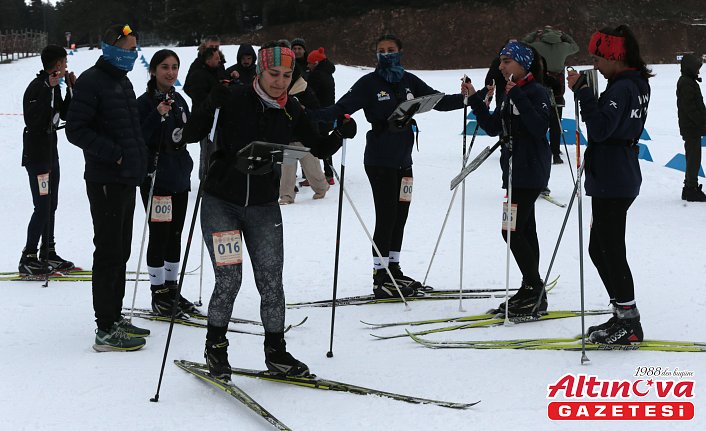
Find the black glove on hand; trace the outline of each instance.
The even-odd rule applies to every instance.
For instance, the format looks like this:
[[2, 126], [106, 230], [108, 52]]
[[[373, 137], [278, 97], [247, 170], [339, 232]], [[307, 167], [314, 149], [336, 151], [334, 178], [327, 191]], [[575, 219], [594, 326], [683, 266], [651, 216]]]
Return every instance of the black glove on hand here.
[[219, 108], [223, 106], [230, 96], [231, 92], [229, 88], [220, 84], [214, 85], [209, 94], [209, 102], [210, 106], [214, 109]]
[[343, 139], [349, 139], [354, 138], [357, 132], [357, 124], [353, 118], [349, 118], [347, 121], [342, 119], [338, 121], [339, 125], [335, 128], [333, 132], [338, 136]]

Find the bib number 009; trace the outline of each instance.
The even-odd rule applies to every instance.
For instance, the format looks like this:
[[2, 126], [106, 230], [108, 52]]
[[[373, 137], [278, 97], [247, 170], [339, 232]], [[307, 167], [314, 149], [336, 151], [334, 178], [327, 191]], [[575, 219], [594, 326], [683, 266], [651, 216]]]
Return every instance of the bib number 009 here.
[[502, 230], [507, 232], [508, 224], [508, 216], [509, 218], [510, 231], [515, 231], [516, 229], [517, 204], [512, 204], [509, 213], [508, 210], [507, 202], [503, 202], [502, 226]]
[[151, 222], [172, 222], [172, 201], [171, 196], [153, 196], [152, 204], [151, 217]]
[[401, 181], [399, 200], [401, 202], [411, 202], [413, 189], [413, 177], [403, 177]]
[[231, 230], [233, 231], [215, 232], [212, 236], [215, 261], [217, 266], [225, 266], [243, 263], [242, 262], [242, 242], [241, 235], [239, 230]]

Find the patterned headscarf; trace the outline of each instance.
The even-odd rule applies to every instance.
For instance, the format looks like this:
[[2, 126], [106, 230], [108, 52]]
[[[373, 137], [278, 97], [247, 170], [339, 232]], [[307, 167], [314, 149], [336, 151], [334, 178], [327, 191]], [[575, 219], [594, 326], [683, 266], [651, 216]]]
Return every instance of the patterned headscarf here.
[[615, 60], [619, 61], [624, 59], [626, 55], [625, 44], [625, 37], [610, 35], [597, 31], [591, 37], [588, 48], [589, 53], [610, 60]]
[[294, 70], [295, 60], [295, 55], [290, 48], [276, 46], [278, 47], [259, 49], [256, 68], [257, 75], [261, 75], [266, 70], [273, 67], [282, 66], [287, 67]]
[[534, 59], [534, 53], [530, 47], [522, 43], [515, 41], [507, 43], [500, 52], [499, 56], [508, 56], [518, 63], [529, 73], [530, 68]]

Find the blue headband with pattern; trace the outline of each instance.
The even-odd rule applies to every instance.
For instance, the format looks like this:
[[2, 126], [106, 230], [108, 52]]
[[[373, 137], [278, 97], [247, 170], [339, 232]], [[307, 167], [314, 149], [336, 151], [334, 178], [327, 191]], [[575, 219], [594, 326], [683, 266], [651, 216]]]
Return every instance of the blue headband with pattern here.
[[532, 49], [527, 46], [527, 45], [514, 41], [509, 43], [500, 51], [500, 56], [507, 56], [511, 58], [518, 63], [528, 72], [530, 71], [530, 67], [534, 59], [534, 55]]

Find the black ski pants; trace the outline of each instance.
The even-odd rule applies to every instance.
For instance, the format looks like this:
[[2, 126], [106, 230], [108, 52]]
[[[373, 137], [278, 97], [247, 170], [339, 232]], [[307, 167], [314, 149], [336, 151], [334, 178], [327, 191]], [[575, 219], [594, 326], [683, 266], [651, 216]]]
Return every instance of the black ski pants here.
[[121, 320], [121, 313], [122, 303], [125, 292], [126, 264], [130, 256], [136, 187], [122, 184], [104, 184], [87, 181], [86, 186], [93, 221], [94, 235], [93, 241], [95, 248], [93, 256], [92, 277], [92, 283], [93, 303], [97, 327], [105, 331], [109, 330], [113, 323]]
[[698, 175], [701, 164], [702, 153], [701, 142], [701, 136], [696, 136], [694, 137], [683, 137], [684, 143], [686, 161], [686, 165], [684, 185], [688, 187], [698, 187]]
[[[34, 209], [28, 225], [25, 249], [28, 252], [32, 252], [37, 251], [40, 238], [42, 239], [42, 247], [50, 247], [54, 245], [54, 236], [55, 214], [58, 204], [58, 193], [60, 178], [60, 171], [58, 159], [54, 160], [50, 171], [48, 163], [28, 164], [25, 167], [28, 174]], [[50, 192], [46, 195], [40, 195], [39, 183], [37, 176], [49, 172], [49, 183], [48, 188]]]
[[[534, 287], [542, 286], [543, 281], [539, 273], [539, 266], [540, 252], [536, 228], [535, 209], [535, 203], [541, 191], [540, 189], [525, 189], [512, 187], [512, 203], [517, 205], [516, 223], [515, 230], [511, 232], [510, 248], [514, 258], [523, 276], [523, 283], [530, 285]], [[503, 225], [501, 232], [504, 239], [507, 243], [507, 233]]]
[[627, 261], [625, 239], [627, 212], [635, 198], [602, 198], [592, 197], [592, 220], [589, 244], [589, 254], [595, 266], [611, 300], [615, 300], [619, 303], [627, 303], [635, 299], [633, 278]]
[[[188, 200], [188, 191], [180, 193], [170, 193], [158, 190], [154, 190], [154, 196], [171, 196], [172, 206], [172, 222], [155, 222], [149, 221], [149, 238], [146, 256], [146, 261], [148, 266], [157, 268], [164, 266], [164, 262], [179, 262], [181, 250], [181, 237], [186, 215]], [[140, 192], [144, 208], [147, 209], [147, 201], [149, 197], [150, 181], [148, 180], [147, 184], [140, 187]]]
[[[400, 202], [400, 192], [402, 177], [413, 177], [412, 167], [399, 169], [384, 167], [365, 166], [365, 170], [372, 188], [374, 202], [376, 221], [373, 239], [383, 257], [389, 257], [389, 251], [401, 251], [405, 227], [411, 202]], [[374, 248], [372, 248], [373, 257], [377, 256]]]

